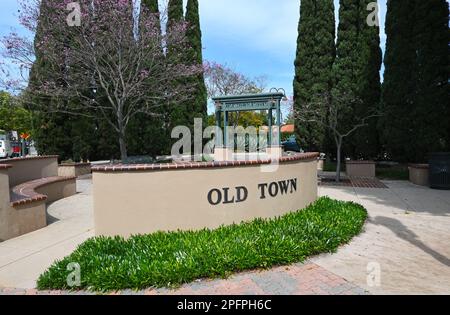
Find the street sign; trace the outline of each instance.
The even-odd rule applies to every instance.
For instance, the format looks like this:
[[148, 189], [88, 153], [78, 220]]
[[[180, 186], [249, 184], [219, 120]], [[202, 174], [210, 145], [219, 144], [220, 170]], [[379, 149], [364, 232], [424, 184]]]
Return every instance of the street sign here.
[[28, 140], [29, 139], [31, 135], [27, 133], [21, 133], [20, 136], [20, 138], [24, 140]]

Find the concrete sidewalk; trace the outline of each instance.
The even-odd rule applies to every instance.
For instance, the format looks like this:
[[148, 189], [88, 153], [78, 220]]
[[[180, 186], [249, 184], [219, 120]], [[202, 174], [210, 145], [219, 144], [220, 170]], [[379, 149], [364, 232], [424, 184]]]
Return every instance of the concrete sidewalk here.
[[[336, 188], [330, 187], [320, 187], [320, 194], [329, 196], [335, 199], [353, 201], [361, 204], [369, 211], [369, 219], [364, 232], [349, 244], [343, 247], [335, 255], [322, 255], [311, 260], [316, 264], [375, 294], [450, 294], [450, 191], [439, 191], [417, 186], [405, 181], [384, 181], [390, 189], [374, 189], [343, 187]], [[368, 279], [378, 267], [380, 271], [379, 278], [380, 286], [368, 286]]]
[[[181, 293], [186, 292], [202, 294], [210, 289], [219, 294], [230, 294], [242, 292], [257, 294], [264, 292], [296, 293], [341, 294], [346, 292], [360, 294], [366, 291], [377, 294], [439, 294], [450, 293], [450, 191], [437, 191], [420, 187], [401, 181], [386, 181], [387, 189], [340, 187], [320, 187], [320, 195], [360, 203], [368, 209], [369, 219], [364, 232], [349, 244], [343, 247], [335, 254], [325, 254], [311, 259], [304, 268], [300, 265], [276, 268], [266, 272], [258, 273], [256, 277], [254, 272], [239, 274], [228, 280], [206, 281], [186, 285], [179, 291], [151, 291], [147, 293]], [[0, 244], [0, 288], [8, 288], [27, 289], [34, 288], [38, 276], [48, 268], [54, 260], [63, 258], [69, 254], [82, 242], [93, 235], [93, 218], [91, 184], [89, 179], [78, 181], [79, 194], [53, 204], [48, 208], [50, 225], [46, 228]], [[368, 286], [368, 277], [374, 275], [376, 280], [378, 275], [370, 273], [380, 267], [380, 286]], [[297, 281], [299, 290], [295, 291], [293, 286], [286, 287], [286, 279]], [[301, 270], [294, 275], [291, 270]], [[303, 287], [307, 277], [308, 287]], [[260, 291], [267, 284], [269, 289]], [[340, 285], [345, 284], [346, 291]]]

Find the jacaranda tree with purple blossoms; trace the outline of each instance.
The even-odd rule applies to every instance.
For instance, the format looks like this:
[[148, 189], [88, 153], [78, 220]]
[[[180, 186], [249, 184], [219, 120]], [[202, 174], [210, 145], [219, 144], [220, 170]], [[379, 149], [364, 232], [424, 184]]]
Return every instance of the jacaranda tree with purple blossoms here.
[[[40, 15], [28, 15], [30, 19], [38, 16], [37, 24], [27, 20], [25, 23], [40, 25], [42, 35], [34, 44], [34, 54], [51, 67], [40, 67], [32, 72], [33, 78], [24, 94], [28, 101], [40, 105], [44, 111], [99, 117], [108, 122], [117, 134], [122, 160], [127, 158], [126, 132], [130, 122], [137, 114], [159, 115], [158, 107], [187, 103], [196, 87], [192, 84], [178, 85], [175, 90], [170, 83], [176, 80], [184, 80], [203, 71], [201, 66], [172, 63], [161, 57], [161, 46], [164, 54], [167, 52], [167, 42], [184, 50], [190, 48], [185, 33], [188, 25], [182, 21], [173, 25], [165, 32], [161, 32], [159, 25], [164, 22], [167, 14], [156, 14], [144, 6], [137, 12], [133, 9], [132, 0], [84, 0], [76, 2], [80, 5], [80, 12], [73, 8], [73, 0], [42, 0]], [[81, 23], [77, 23], [77, 13]], [[10, 48], [10, 52], [17, 48]]]

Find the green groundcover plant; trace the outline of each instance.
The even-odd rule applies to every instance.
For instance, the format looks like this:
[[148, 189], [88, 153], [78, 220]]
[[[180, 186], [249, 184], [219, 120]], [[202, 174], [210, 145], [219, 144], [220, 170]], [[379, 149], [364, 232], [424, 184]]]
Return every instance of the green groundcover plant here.
[[[337, 201], [327, 198], [322, 198], [305, 209], [270, 220], [257, 219], [251, 222], [221, 227], [215, 230], [206, 230], [185, 232], [181, 231], [168, 233], [160, 232], [149, 235], [139, 235], [126, 239], [119, 237], [111, 238], [101, 237], [93, 238], [80, 245], [77, 250], [63, 260], [55, 262], [38, 280], [38, 288], [42, 290], [49, 289], [85, 289], [102, 292], [126, 289], [141, 289], [155, 287], [175, 287], [202, 278], [226, 277], [235, 272], [260, 268], [265, 269], [276, 266], [302, 262], [309, 256], [327, 252], [335, 252], [339, 246], [347, 243], [355, 236], [360, 233], [367, 218], [367, 211], [361, 206], [354, 203]], [[68, 270], [68, 264], [79, 263], [81, 272], [81, 286], [76, 288], [69, 287], [67, 279], [72, 270]]]

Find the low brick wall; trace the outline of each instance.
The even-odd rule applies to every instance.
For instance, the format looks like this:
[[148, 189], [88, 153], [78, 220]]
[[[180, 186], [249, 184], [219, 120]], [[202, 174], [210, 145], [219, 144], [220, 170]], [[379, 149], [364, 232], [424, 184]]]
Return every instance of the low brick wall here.
[[421, 186], [427, 186], [427, 188], [430, 184], [429, 177], [429, 165], [427, 164], [410, 164], [408, 168], [409, 168], [409, 179], [413, 184]]
[[319, 171], [323, 171], [324, 169], [325, 163], [325, 159], [318, 159], [317, 162], [317, 168]]
[[62, 178], [58, 177], [58, 167], [57, 156], [45, 156], [41, 157], [35, 157], [4, 160], [0, 162], [0, 241], [4, 241], [45, 227], [47, 223], [46, 203], [58, 200], [67, 197], [76, 193], [76, 183], [75, 178]]
[[58, 175], [64, 177], [79, 177], [85, 175], [91, 174], [91, 164], [89, 163], [74, 163], [72, 164], [63, 164], [59, 165], [58, 170]]
[[9, 185], [12, 187], [22, 183], [42, 178], [49, 177], [58, 176], [58, 156], [38, 156], [36, 157], [32, 157], [9, 159], [0, 161], [0, 165], [3, 164], [11, 165], [11, 168], [8, 173], [9, 175]]
[[6, 240], [7, 231], [8, 227], [7, 226], [8, 214], [7, 209], [11, 208], [10, 207], [10, 191], [8, 171], [11, 166], [5, 165], [0, 164], [0, 242]]
[[9, 206], [2, 211], [8, 219], [0, 223], [0, 240], [4, 241], [10, 239], [41, 229], [47, 226], [46, 200], [42, 200], [13, 207]]
[[347, 161], [346, 164], [346, 173], [348, 177], [374, 178], [376, 177], [376, 163], [373, 161]]
[[195, 230], [206, 228], [216, 228], [220, 226], [252, 220], [256, 218], [271, 218], [302, 209], [315, 201], [318, 195], [317, 162], [318, 154], [300, 154], [295, 156], [280, 159], [278, 166], [271, 166], [271, 160], [172, 164], [124, 165], [93, 167], [93, 184], [95, 231], [96, 235], [128, 237], [137, 234], [147, 234], [158, 231]]
[[[0, 242], [34, 231], [41, 228], [45, 227], [47, 223], [46, 218], [46, 213], [45, 200], [37, 201], [32, 204], [22, 205], [13, 208], [10, 202], [10, 181], [9, 172], [13, 171], [12, 165], [0, 164]], [[17, 175], [17, 172], [12, 173]]]

